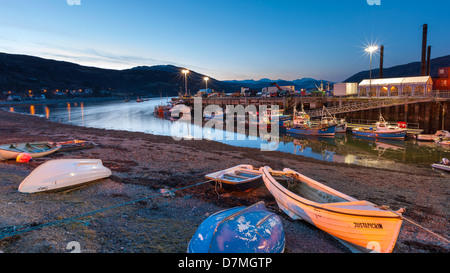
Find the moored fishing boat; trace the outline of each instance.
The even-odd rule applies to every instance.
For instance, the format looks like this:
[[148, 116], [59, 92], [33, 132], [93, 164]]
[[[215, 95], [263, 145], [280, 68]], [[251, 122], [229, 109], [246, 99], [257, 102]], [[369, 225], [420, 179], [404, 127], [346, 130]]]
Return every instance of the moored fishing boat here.
[[242, 164], [224, 170], [205, 175], [205, 179], [214, 180], [214, 183], [218, 182], [226, 190], [238, 190], [243, 191], [251, 189], [258, 187], [262, 184], [262, 173], [258, 170], [254, 170], [252, 165]]
[[210, 216], [200, 225], [188, 244], [187, 253], [280, 253], [284, 252], [285, 244], [285, 236], [283, 226], [280, 217], [274, 213], [268, 211], [262, 201], [248, 207], [237, 207], [220, 211]]
[[336, 125], [335, 133], [346, 133], [347, 129], [347, 123], [345, 119], [346, 118], [339, 119], [339, 120], [333, 115], [331, 113], [325, 106], [323, 106], [322, 115], [320, 122], [322, 125], [329, 126]]
[[374, 138], [390, 139], [394, 139], [403, 140], [405, 139], [407, 128], [402, 128], [395, 126], [391, 126], [385, 121], [380, 114], [380, 120], [375, 124], [376, 128], [369, 127], [371, 128], [356, 128], [352, 129], [352, 134], [358, 136]]
[[17, 143], [0, 145], [0, 160], [5, 160], [16, 159], [18, 155], [22, 153], [26, 153], [30, 154], [32, 158], [42, 157], [53, 153], [57, 151], [61, 148], [61, 144], [57, 143], [49, 142], [37, 142], [33, 143]]
[[335, 136], [336, 124], [330, 125], [322, 123], [312, 125], [310, 119], [309, 115], [304, 111], [302, 105], [302, 111], [298, 112], [295, 108], [293, 117], [291, 121], [284, 122], [284, 126], [286, 127], [286, 132], [288, 133], [300, 135], [324, 136]]
[[275, 171], [266, 166], [261, 168], [265, 185], [274, 197], [279, 207], [293, 219], [302, 219], [312, 224], [340, 240], [354, 252], [392, 252], [396, 242], [402, 223], [402, 215], [403, 209], [394, 212], [364, 200], [359, 200], [344, 194], [290, 169], [286, 168], [282, 171]]
[[64, 188], [70, 187], [84, 183], [97, 180], [111, 176], [111, 171], [102, 165], [102, 161], [98, 159], [60, 159], [58, 160], [51, 160], [46, 162], [39, 166], [28, 175], [19, 186], [18, 191], [25, 193], [33, 193]]

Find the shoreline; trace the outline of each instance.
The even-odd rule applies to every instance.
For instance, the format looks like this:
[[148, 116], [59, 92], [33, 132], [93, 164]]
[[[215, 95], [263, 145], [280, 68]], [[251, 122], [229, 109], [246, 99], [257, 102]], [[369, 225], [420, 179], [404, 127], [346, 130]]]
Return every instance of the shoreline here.
[[53, 99], [35, 100], [13, 101], [0, 101], [0, 107], [26, 106], [31, 105], [47, 105], [63, 103], [68, 103], [91, 102], [100, 102], [120, 100], [124, 100], [124, 98], [120, 97], [76, 97], [72, 98], [65, 98]]
[[[0, 206], [0, 226], [15, 225], [30, 222], [44, 223], [56, 218], [63, 218], [119, 203], [153, 195], [166, 188], [171, 190], [206, 181], [203, 175], [240, 164], [251, 164], [256, 167], [268, 165], [274, 169], [291, 168], [355, 198], [389, 206], [394, 210], [405, 207], [404, 216], [442, 236], [447, 237], [449, 215], [448, 202], [449, 187], [448, 178], [428, 169], [392, 171], [342, 163], [327, 162], [292, 154], [233, 146], [206, 140], [187, 140], [175, 141], [169, 136], [160, 136], [143, 133], [91, 128], [52, 122], [39, 117], [11, 113], [0, 109], [0, 134], [1, 144], [28, 141], [63, 141], [81, 139], [95, 142], [98, 146], [92, 149], [55, 153], [26, 164], [0, 161], [0, 195], [4, 202]], [[278, 209], [273, 197], [264, 186], [249, 192], [227, 192], [208, 184], [175, 192], [175, 197], [158, 197], [153, 200], [146, 200], [115, 212], [110, 211], [89, 219], [88, 224], [77, 223], [45, 228], [9, 238], [0, 241], [0, 250], [4, 252], [66, 252], [66, 244], [71, 241], [79, 241], [84, 252], [141, 252], [184, 253], [191, 236], [207, 216], [220, 210], [236, 206], [249, 205], [261, 200], [265, 202], [268, 209], [277, 213], [282, 219], [286, 235], [286, 253], [344, 253], [349, 251], [330, 235], [305, 222], [292, 220]], [[99, 158], [114, 173], [110, 178], [90, 183], [80, 189], [65, 193], [44, 193], [25, 195], [17, 192], [17, 188], [23, 178], [33, 169], [47, 160], [59, 158]], [[449, 246], [421, 228], [404, 221], [393, 253], [424, 253], [449, 252]]]

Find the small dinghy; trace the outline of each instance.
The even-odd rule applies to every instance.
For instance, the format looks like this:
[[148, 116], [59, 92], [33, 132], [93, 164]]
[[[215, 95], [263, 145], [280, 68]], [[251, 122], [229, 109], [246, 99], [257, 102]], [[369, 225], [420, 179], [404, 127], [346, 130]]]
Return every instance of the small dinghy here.
[[243, 191], [256, 188], [262, 184], [262, 173], [258, 170], [254, 170], [252, 165], [241, 164], [241, 165], [236, 166], [228, 169], [205, 175], [205, 179], [214, 180], [214, 182], [220, 182], [222, 186], [225, 190], [239, 190]]
[[281, 220], [279, 216], [266, 210], [264, 203], [262, 201], [248, 207], [236, 207], [218, 212], [208, 217], [199, 227], [190, 241], [187, 250], [188, 253], [280, 253], [284, 252], [285, 242], [285, 235]]
[[18, 191], [24, 193], [33, 193], [70, 187], [108, 177], [111, 175], [111, 171], [102, 165], [102, 161], [98, 159], [61, 159], [59, 160], [51, 160], [44, 163], [35, 169], [19, 186]]
[[26, 153], [30, 154], [32, 158], [42, 157], [48, 155], [57, 151], [61, 148], [61, 145], [57, 143], [47, 142], [38, 142], [36, 143], [20, 143], [8, 144], [0, 145], [0, 160], [7, 160], [16, 159], [18, 155], [22, 153]]
[[95, 147], [98, 145], [93, 142], [82, 140], [72, 140], [74, 141], [59, 142], [57, 143], [61, 145], [61, 147], [59, 150], [59, 152], [73, 151], [75, 150], [90, 149]]
[[274, 171], [267, 166], [262, 168], [264, 183], [275, 199], [281, 209], [293, 219], [303, 219], [337, 238], [353, 252], [374, 252], [391, 253], [394, 247], [403, 221], [402, 213], [403, 209], [394, 212], [366, 201], [355, 199], [290, 169], [286, 168], [282, 171]]
[[442, 162], [437, 162], [431, 165], [433, 167], [431, 168], [442, 170], [449, 172], [450, 172], [450, 160], [446, 159], [448, 158], [444, 158], [440, 161]]

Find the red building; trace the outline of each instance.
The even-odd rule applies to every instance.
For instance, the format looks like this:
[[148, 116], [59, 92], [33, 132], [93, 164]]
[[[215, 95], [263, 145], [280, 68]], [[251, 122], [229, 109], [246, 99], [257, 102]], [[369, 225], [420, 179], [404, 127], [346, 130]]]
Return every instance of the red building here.
[[433, 89], [436, 90], [450, 90], [450, 67], [444, 67], [438, 69], [438, 78], [433, 79]]

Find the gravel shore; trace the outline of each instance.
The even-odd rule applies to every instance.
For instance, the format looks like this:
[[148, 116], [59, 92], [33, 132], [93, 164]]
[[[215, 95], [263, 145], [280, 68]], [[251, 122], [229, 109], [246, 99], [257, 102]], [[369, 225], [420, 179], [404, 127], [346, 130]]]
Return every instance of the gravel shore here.
[[[237, 206], [247, 206], [262, 200], [269, 210], [277, 213], [282, 219], [286, 235], [286, 253], [348, 253], [348, 249], [330, 235], [305, 222], [292, 220], [279, 210], [272, 196], [263, 185], [257, 189], [247, 192], [227, 192], [208, 183], [176, 191], [174, 196], [158, 195], [162, 189], [179, 189], [205, 181], [204, 175], [240, 164], [251, 164], [256, 167], [268, 165], [275, 169], [291, 168], [342, 192], [359, 199], [390, 207], [394, 210], [405, 208], [404, 216], [415, 223], [404, 221], [393, 253], [449, 253], [450, 245], [428, 231], [433, 232], [445, 238], [449, 236], [449, 186], [450, 178], [429, 168], [404, 168], [394, 171], [321, 161], [296, 155], [279, 152], [264, 152], [257, 149], [236, 147], [206, 140], [176, 141], [169, 137], [133, 132], [95, 129], [55, 123], [39, 117], [10, 113], [0, 109], [0, 144], [33, 141], [51, 141], [58, 142], [80, 139], [94, 142], [98, 145], [91, 149], [60, 152], [22, 164], [11, 161], [0, 161], [0, 227], [28, 225], [34, 230], [0, 240], [0, 251], [7, 253], [69, 252], [73, 249], [70, 242], [76, 241], [81, 252], [96, 253], [184, 253], [191, 238], [198, 226], [210, 215], [220, 210]], [[19, 184], [32, 170], [47, 160], [62, 158], [98, 158], [114, 173], [110, 178], [92, 182], [71, 190], [33, 194], [24, 194], [17, 191]], [[129, 202], [138, 199], [142, 200], [99, 212], [64, 224], [41, 227], [44, 223], [50, 223], [73, 216]]]

